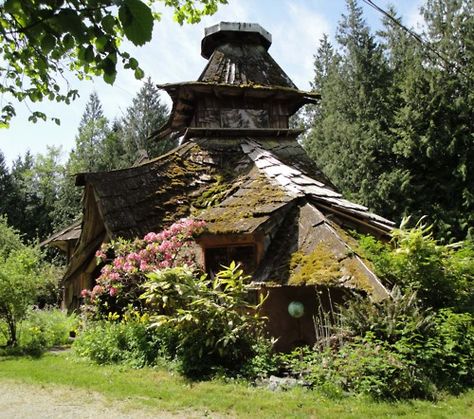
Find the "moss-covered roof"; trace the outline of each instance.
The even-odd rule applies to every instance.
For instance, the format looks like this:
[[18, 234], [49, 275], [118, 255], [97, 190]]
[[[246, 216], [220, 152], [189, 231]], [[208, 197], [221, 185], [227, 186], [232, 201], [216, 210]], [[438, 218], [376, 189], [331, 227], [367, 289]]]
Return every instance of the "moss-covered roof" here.
[[222, 83], [232, 85], [246, 85], [279, 86], [296, 88], [296, 86], [263, 46], [252, 44], [244, 44], [224, 43], [216, 48], [211, 56], [207, 65], [198, 80], [203, 82], [214, 83]]
[[[261, 233], [265, 238], [265, 250], [263, 260], [255, 275], [255, 280], [294, 284], [335, 283], [365, 290], [380, 296], [384, 294], [383, 288], [370, 270], [357, 255], [354, 244], [344, 232], [346, 222], [380, 234], [390, 232], [390, 222], [369, 212], [366, 208], [345, 200], [327, 183], [325, 178], [306, 155], [295, 139], [251, 139], [231, 137], [227, 138], [195, 138], [164, 156], [130, 169], [78, 175], [78, 183], [86, 186], [86, 202], [95, 202], [108, 238], [120, 237], [131, 238], [143, 236], [150, 231], [158, 231], [182, 217], [191, 215], [207, 221], [207, 234], [247, 234]], [[327, 263], [327, 276], [315, 269], [323, 249], [328, 260], [335, 260], [334, 270]], [[86, 248], [88, 243], [81, 243], [81, 248]], [[315, 273], [308, 277], [311, 268]], [[90, 235], [89, 241], [96, 236]]]

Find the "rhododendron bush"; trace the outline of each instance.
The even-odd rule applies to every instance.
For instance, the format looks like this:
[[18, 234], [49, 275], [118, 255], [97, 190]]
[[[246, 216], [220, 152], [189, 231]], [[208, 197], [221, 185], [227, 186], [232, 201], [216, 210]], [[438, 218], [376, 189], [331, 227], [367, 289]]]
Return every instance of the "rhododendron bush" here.
[[157, 270], [180, 266], [185, 266], [194, 272], [199, 273], [200, 269], [196, 257], [194, 236], [202, 230], [205, 224], [202, 220], [182, 219], [160, 233], [150, 232], [142, 239], [137, 239], [130, 241], [119, 239], [103, 245], [96, 255], [99, 263], [103, 264], [100, 275], [96, 280], [96, 284], [92, 290], [82, 290], [82, 296], [85, 300], [84, 311], [98, 317], [105, 317], [110, 313], [117, 313], [121, 315], [126, 311], [132, 309], [143, 311], [143, 301], [139, 298], [143, 291], [140, 286], [147, 280], [146, 275]]
[[135, 366], [153, 364], [159, 356], [178, 361], [181, 371], [188, 376], [205, 376], [219, 370], [237, 371], [253, 354], [253, 345], [262, 328], [262, 320], [258, 314], [258, 307], [249, 304], [247, 283], [251, 280], [234, 261], [219, 272], [211, 279], [203, 272], [196, 259], [194, 236], [205, 226], [202, 221], [183, 219], [160, 233], [149, 233], [142, 239], [132, 241], [118, 240], [103, 246], [96, 254], [99, 263], [103, 264], [94, 289], [82, 291], [86, 302], [83, 307], [86, 318], [85, 326], [75, 343], [75, 351], [100, 363], [125, 362]]

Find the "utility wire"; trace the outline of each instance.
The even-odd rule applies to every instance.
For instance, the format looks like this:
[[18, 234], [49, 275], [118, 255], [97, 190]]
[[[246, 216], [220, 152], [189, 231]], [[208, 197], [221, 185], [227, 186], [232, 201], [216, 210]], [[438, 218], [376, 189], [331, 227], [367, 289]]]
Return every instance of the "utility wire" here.
[[[376, 4], [371, 0], [362, 0], [362, 1], [382, 14], [410, 35], [423, 46], [428, 49], [443, 61], [449, 66], [453, 65], [452, 61], [425, 40], [417, 33], [413, 30], [402, 24], [401, 21], [386, 11]], [[458, 68], [461, 73], [469, 79], [471, 78], [461, 70], [463, 69]]]

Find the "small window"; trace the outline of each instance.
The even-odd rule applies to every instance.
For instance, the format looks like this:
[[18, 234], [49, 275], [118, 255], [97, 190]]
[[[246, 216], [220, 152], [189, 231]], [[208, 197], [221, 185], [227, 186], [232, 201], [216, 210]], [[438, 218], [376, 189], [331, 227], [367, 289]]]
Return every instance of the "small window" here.
[[205, 249], [205, 263], [207, 272], [212, 275], [216, 273], [222, 269], [222, 266], [228, 266], [233, 261], [240, 264], [245, 273], [250, 274], [256, 269], [256, 254], [254, 245], [241, 245], [239, 246], [215, 247]]
[[265, 128], [269, 127], [269, 117], [267, 111], [263, 109], [221, 109], [221, 126], [224, 128]]

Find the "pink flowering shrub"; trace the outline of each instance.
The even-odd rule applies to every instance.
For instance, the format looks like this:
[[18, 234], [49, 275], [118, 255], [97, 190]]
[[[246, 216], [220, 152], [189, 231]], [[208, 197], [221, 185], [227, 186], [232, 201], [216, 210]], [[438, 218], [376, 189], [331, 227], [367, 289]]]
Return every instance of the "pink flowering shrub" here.
[[115, 312], [122, 313], [129, 307], [142, 311], [141, 301], [139, 297], [142, 292], [141, 286], [146, 280], [146, 275], [157, 270], [179, 266], [187, 266], [193, 271], [200, 271], [193, 248], [195, 235], [202, 230], [205, 224], [202, 220], [182, 219], [160, 233], [150, 232], [144, 238], [131, 241], [120, 239], [104, 245], [97, 251], [96, 256], [99, 263], [104, 263], [100, 273], [92, 290], [83, 290], [81, 294], [86, 300], [85, 312], [91, 312], [99, 317]]

